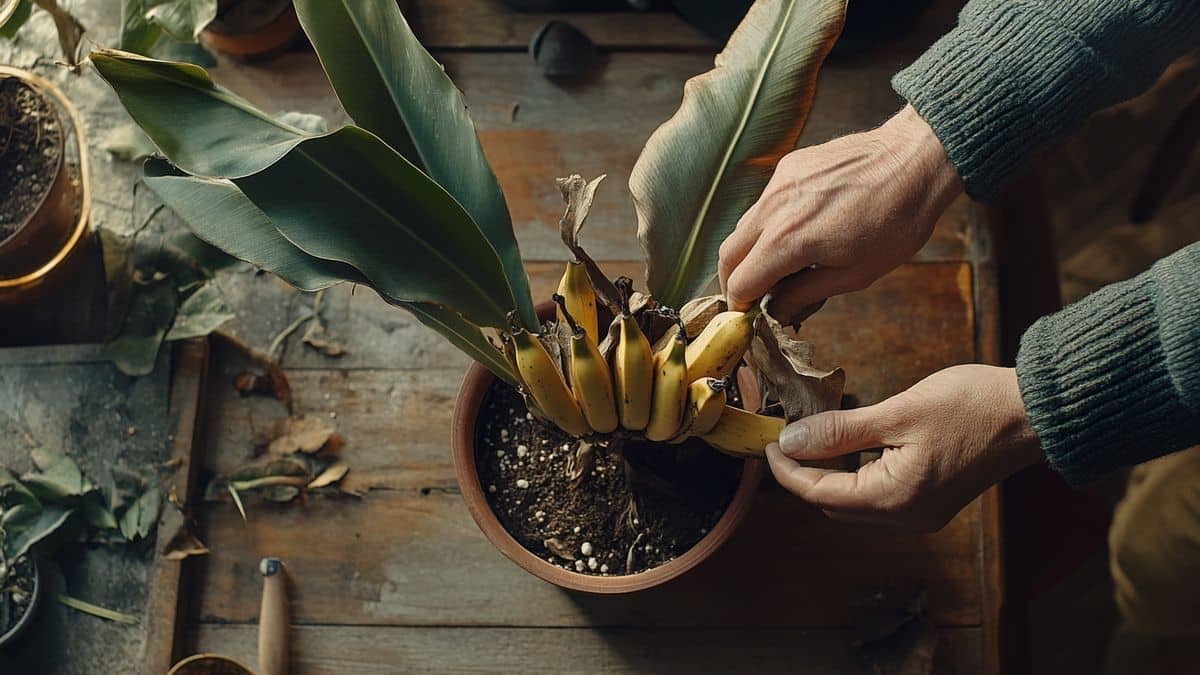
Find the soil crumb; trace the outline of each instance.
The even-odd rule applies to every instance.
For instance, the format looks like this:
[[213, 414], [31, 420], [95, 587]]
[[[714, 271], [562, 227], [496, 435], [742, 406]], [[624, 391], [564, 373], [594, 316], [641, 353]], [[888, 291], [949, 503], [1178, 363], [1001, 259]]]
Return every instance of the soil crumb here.
[[742, 461], [719, 453], [695, 438], [679, 445], [633, 441], [610, 445], [596, 444], [581, 451], [579, 441], [530, 416], [520, 396], [510, 385], [494, 383], [481, 411], [476, 448], [480, 480], [491, 507], [507, 531], [527, 549], [551, 563], [568, 570], [591, 575], [625, 575], [649, 570], [677, 557], [691, 548], [715, 525], [731, 501], [741, 475]]
[[62, 151], [62, 127], [56, 111], [51, 103], [24, 82], [12, 77], [0, 77], [0, 168], [0, 236], [1, 242], [13, 234], [42, 201], [56, 175]]

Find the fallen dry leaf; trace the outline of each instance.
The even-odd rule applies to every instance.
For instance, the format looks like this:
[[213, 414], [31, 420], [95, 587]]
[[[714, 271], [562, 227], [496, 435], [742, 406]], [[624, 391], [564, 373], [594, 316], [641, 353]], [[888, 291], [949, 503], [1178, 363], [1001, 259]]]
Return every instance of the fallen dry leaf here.
[[555, 537], [544, 540], [543, 544], [545, 548], [555, 555], [565, 560], [572, 561], [577, 560], [571, 547], [565, 544], [559, 538]]
[[194, 555], [204, 555], [209, 553], [209, 549], [192, 534], [187, 528], [183, 526], [171, 539], [164, 548], [163, 558], [167, 560], [178, 561]]
[[334, 428], [319, 416], [300, 416], [279, 418], [271, 423], [258, 438], [257, 446], [267, 446], [268, 452], [277, 455], [286, 455], [298, 452], [313, 453], [322, 449], [334, 434]]
[[348, 464], [344, 461], [339, 460], [328, 466], [315, 478], [307, 484], [306, 489], [315, 489], [325, 487], [338, 482], [347, 474], [350, 468]]
[[757, 374], [761, 395], [765, 404], [777, 403], [782, 407], [785, 419], [790, 422], [810, 415], [839, 407], [845, 382], [845, 372], [839, 368], [827, 372], [813, 365], [813, 347], [811, 343], [795, 338], [779, 323], [764, 313], [756, 323], [757, 330], [747, 357]]

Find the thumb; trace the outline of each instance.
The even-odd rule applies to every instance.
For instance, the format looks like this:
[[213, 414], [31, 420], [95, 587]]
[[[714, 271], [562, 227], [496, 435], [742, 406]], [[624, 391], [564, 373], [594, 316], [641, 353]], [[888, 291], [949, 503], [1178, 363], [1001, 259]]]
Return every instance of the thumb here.
[[812, 460], [829, 458], [883, 445], [883, 433], [880, 427], [878, 405], [857, 409], [819, 413], [799, 420], [787, 426], [780, 435], [779, 444], [781, 451], [787, 456], [796, 460]]

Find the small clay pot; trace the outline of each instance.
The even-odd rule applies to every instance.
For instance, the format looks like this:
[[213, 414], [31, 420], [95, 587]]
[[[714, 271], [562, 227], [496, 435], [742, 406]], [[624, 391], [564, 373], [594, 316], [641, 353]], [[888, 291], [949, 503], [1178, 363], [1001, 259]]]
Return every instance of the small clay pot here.
[[202, 32], [202, 42], [208, 48], [242, 60], [263, 60], [283, 53], [293, 44], [301, 32], [301, 27], [291, 0], [221, 0], [219, 16]]
[[[547, 562], [524, 547], [509, 534], [492, 511], [478, 476], [475, 447], [478, 416], [495, 376], [482, 365], [475, 363], [468, 368], [458, 395], [452, 421], [452, 452], [457, 482], [472, 518], [492, 544], [504, 555], [531, 574], [565, 589], [601, 594], [631, 593], [660, 585], [685, 573], [712, 555], [732, 534], [747, 514], [766, 468], [765, 462], [757, 459], [745, 461], [738, 486], [725, 512], [709, 532], [694, 546], [682, 555], [660, 566], [632, 575], [597, 576], [575, 573]], [[539, 314], [543, 320], [553, 317], [553, 304], [539, 306]]]
[[[87, 150], [74, 109], [60, 91], [50, 83], [30, 73], [0, 65], [0, 78], [12, 77], [20, 80], [49, 102], [55, 111], [66, 110], [71, 117], [69, 127], [60, 116], [59, 125], [63, 132], [54, 178], [34, 209], [10, 236], [0, 241], [0, 308], [31, 304], [47, 297], [75, 275], [86, 260], [86, 252], [92, 243], [92, 234], [88, 225], [89, 201], [87, 185]], [[68, 154], [66, 140], [68, 132], [76, 134], [80, 156], [78, 180], [73, 176], [67, 161]]]
[[40, 606], [41, 590], [41, 571], [38, 562], [33, 560], [33, 587], [29, 604], [21, 618], [6, 632], [0, 635], [0, 650], [4, 649], [15, 641], [31, 624]]

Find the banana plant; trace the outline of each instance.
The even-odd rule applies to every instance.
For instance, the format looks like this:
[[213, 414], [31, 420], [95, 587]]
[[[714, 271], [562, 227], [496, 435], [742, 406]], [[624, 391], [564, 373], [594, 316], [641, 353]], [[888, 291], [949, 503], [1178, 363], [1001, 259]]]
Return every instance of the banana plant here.
[[[755, 340], [767, 342], [766, 352], [791, 362], [776, 335], [758, 312], [725, 312], [718, 299], [696, 297], [714, 273], [716, 248], [766, 183], [775, 160], [794, 146], [809, 110], [819, 66], [841, 27], [845, 0], [758, 0], [717, 60], [717, 68], [689, 82], [680, 111], [648, 141], [630, 180], [647, 260], [650, 295], [635, 292], [629, 279], [610, 281], [578, 241], [599, 180], [559, 179], [566, 207], [560, 226], [571, 257], [558, 290], [558, 320], [539, 325], [504, 195], [485, 157], [459, 92], [389, 0], [295, 0], [296, 12], [351, 123], [329, 132], [294, 127], [215, 84], [201, 67], [104, 49], [92, 52], [91, 61], [162, 156], [146, 162], [145, 181], [202, 239], [309, 292], [347, 281], [373, 288], [386, 301], [409, 312], [525, 394], [532, 411], [574, 436], [678, 441], [696, 435], [735, 455], [762, 453], [758, 440], [777, 433], [782, 419], [725, 413], [729, 379]], [[794, 369], [841, 393], [838, 376]]]

